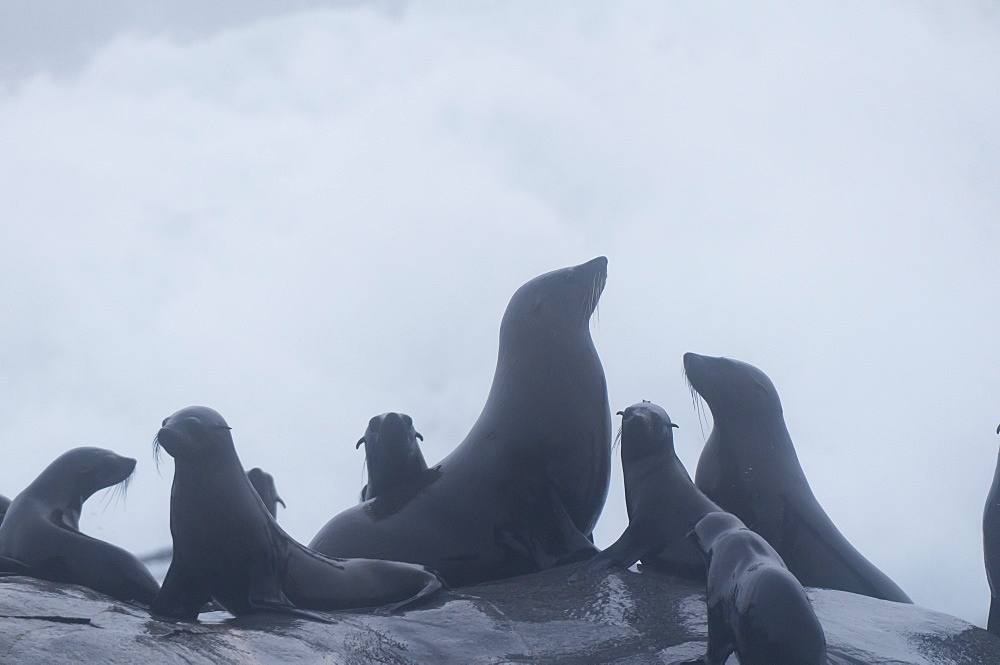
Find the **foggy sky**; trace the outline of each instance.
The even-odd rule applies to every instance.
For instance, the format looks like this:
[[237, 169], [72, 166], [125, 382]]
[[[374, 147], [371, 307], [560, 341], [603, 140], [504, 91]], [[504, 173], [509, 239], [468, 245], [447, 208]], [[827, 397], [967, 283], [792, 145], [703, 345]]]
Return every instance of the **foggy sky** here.
[[[796, 450], [816, 496], [846, 537], [920, 604], [984, 624], [988, 605], [980, 521], [1000, 442], [1000, 363], [994, 342], [1000, 311], [996, 279], [1000, 242], [1000, 25], [995, 2], [854, 2], [804, 7], [791, 3], [313, 3], [244, 5], [233, 14], [100, 5], [102, 19], [49, 12], [35, 2], [5, 3], [0, 12], [0, 181], [0, 405], [0, 493], [12, 497], [70, 446], [97, 445], [140, 460], [126, 503], [106, 503], [98, 495], [85, 505], [82, 529], [140, 554], [169, 543], [170, 459], [156, 473], [150, 444], [162, 418], [189, 404], [212, 405], [230, 422], [244, 466], [269, 470], [287, 504], [278, 522], [305, 543], [330, 516], [354, 503], [364, 482], [357, 442], [371, 416], [391, 409], [412, 414], [429, 464], [451, 452], [476, 420], [492, 381], [500, 317], [515, 288], [540, 273], [606, 254], [610, 275], [592, 331], [606, 370], [613, 411], [645, 398], [663, 405], [677, 423], [677, 450], [692, 476], [711, 421], [700, 423], [680, 370], [684, 351], [738, 358], [762, 368], [778, 388]], [[627, 523], [619, 469], [595, 538], [601, 547], [614, 541]]]

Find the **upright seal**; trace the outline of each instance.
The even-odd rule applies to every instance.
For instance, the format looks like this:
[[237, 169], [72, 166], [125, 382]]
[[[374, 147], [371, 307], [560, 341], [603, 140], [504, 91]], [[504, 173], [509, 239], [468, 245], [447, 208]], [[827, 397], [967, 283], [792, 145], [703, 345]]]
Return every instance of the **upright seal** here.
[[173, 538], [173, 557], [161, 590], [150, 607], [155, 614], [187, 620], [195, 619], [203, 605], [212, 598], [235, 616], [260, 611], [277, 611], [319, 618], [306, 610], [334, 610], [380, 606], [390, 611], [431, 595], [443, 586], [435, 574], [420, 566], [392, 561], [331, 559], [311, 551], [292, 539], [277, 525], [252, 486], [238, 458], [228, 423], [215, 411], [205, 407], [187, 407], [165, 419], [154, 443], [175, 459], [175, 473], [171, 493], [170, 527]]
[[643, 565], [686, 577], [700, 579], [705, 578], [705, 564], [702, 554], [688, 536], [696, 523], [708, 513], [721, 510], [696, 487], [675, 453], [672, 430], [677, 427], [661, 406], [645, 401], [633, 405], [622, 411], [621, 452], [629, 525], [618, 540], [583, 566], [571, 579], [592, 575], [597, 572], [613, 568], [627, 568], [641, 559]]
[[827, 665], [826, 644], [824, 631], [801, 584], [786, 568], [781, 558], [763, 538], [748, 529], [737, 517], [725, 512], [711, 512], [698, 522], [691, 536], [704, 554], [708, 567], [706, 601], [708, 608], [708, 648], [704, 665], [723, 665], [735, 650], [741, 665]]
[[0, 527], [0, 569], [62, 583], [80, 584], [123, 601], [150, 603], [160, 588], [146, 567], [133, 555], [121, 548], [79, 532], [79, 520], [83, 503], [96, 491], [121, 483], [127, 485], [137, 460], [120, 456], [109, 450], [89, 447], [71, 449], [56, 459], [23, 491], [15, 497]]
[[801, 467], [784, 421], [782, 408], [776, 389], [768, 377], [756, 367], [736, 360], [685, 353], [684, 358], [685, 373], [691, 385], [707, 402], [713, 416], [714, 426], [701, 455], [696, 474], [696, 485], [714, 502], [737, 517], [768, 541], [803, 585], [841, 590], [897, 602], [910, 603], [909, 597], [887, 576], [860, 554], [839, 531], [816, 500]]
[[368, 482], [362, 489], [360, 498], [363, 502], [384, 494], [391, 489], [406, 485], [419, 478], [428, 468], [417, 440], [423, 440], [422, 435], [416, 431], [409, 415], [392, 412], [387, 412], [370, 419], [364, 435], [357, 443], [356, 448], [365, 445], [366, 464], [368, 471]]
[[437, 571], [453, 586], [524, 574], [591, 557], [597, 551], [588, 539], [601, 512], [610, 484], [611, 422], [604, 371], [590, 335], [589, 321], [605, 285], [607, 260], [602, 256], [584, 264], [547, 273], [524, 284], [512, 297], [501, 323], [497, 369], [483, 412], [463, 442], [437, 466], [427, 470], [426, 481], [403, 502], [390, 502], [383, 496], [348, 509], [331, 519], [314, 538], [310, 546], [330, 556], [383, 558], [421, 563]]
[[[987, 630], [1000, 636], [1000, 459], [999, 457], [994, 477], [987, 499], [983, 517], [983, 528], [984, 558], [988, 582], [991, 594], [991, 603], [988, 617]], [[1000, 435], [1000, 425], [996, 431]]]

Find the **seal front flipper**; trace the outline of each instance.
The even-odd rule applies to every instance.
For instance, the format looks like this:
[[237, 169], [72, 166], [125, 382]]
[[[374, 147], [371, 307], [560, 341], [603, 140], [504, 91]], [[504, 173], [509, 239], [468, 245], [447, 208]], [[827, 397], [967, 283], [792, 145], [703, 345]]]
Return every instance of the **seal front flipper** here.
[[585, 564], [579, 567], [569, 578], [570, 582], [582, 581], [591, 577], [617, 569], [627, 569], [633, 565], [646, 554], [648, 549], [640, 544], [630, 528], [626, 528], [621, 537], [609, 547], [596, 555]]
[[150, 605], [150, 611], [153, 615], [176, 620], [189, 621], [196, 621], [201, 609], [212, 598], [206, 587], [198, 578], [194, 570], [174, 559], [171, 563], [159, 592]]
[[524, 516], [509, 528], [499, 530], [499, 542], [514, 553], [527, 558], [532, 571], [543, 570], [556, 566], [578, 562], [593, 557], [598, 551], [590, 539], [576, 527], [558, 496], [554, 486], [547, 484], [542, 499], [523, 509]]

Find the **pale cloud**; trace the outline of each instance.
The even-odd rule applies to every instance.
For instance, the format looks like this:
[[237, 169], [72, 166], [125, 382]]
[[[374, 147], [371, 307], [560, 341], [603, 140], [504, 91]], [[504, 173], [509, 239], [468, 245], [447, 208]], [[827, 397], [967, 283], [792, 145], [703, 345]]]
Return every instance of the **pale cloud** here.
[[[278, 517], [292, 535], [307, 542], [328, 517], [357, 500], [363, 455], [352, 446], [373, 414], [396, 409], [413, 415], [430, 463], [448, 454], [474, 422], [491, 382], [500, 316], [513, 289], [537, 273], [607, 254], [610, 278], [593, 332], [608, 375], [613, 410], [645, 398], [659, 402], [679, 424], [677, 449], [692, 475], [704, 439], [680, 370], [683, 351], [733, 356], [759, 366], [775, 380], [802, 464], [820, 501], [850, 540], [920, 603], [982, 623], [988, 606], [979, 521], [996, 459], [1000, 362], [997, 355], [1000, 170], [1000, 24], [994, 6], [980, 3], [840, 3], [823, 8], [751, 3], [507, 3], [319, 9], [190, 27], [191, 17], [133, 21], [57, 67], [28, 54], [0, 104], [0, 293], [7, 311], [0, 334], [3, 351], [0, 491], [12, 496], [60, 452], [75, 445], [102, 445], [141, 460], [126, 506], [87, 506], [83, 528], [137, 552], [168, 542], [169, 461], [157, 477], [148, 447], [161, 419], [189, 403], [213, 406], [231, 423], [244, 464], [271, 471], [289, 508]], [[625, 526], [623, 491], [617, 471], [596, 540], [607, 546]]]

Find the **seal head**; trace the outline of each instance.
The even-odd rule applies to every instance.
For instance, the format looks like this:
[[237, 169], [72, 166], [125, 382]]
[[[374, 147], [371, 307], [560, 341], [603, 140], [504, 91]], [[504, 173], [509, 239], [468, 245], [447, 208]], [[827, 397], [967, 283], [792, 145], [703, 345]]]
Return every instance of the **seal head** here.
[[407, 486], [420, 478], [428, 468], [417, 441], [423, 439], [422, 435], [415, 430], [411, 416], [394, 412], [386, 412], [370, 419], [364, 436], [357, 442], [356, 449], [365, 444], [366, 465], [368, 470], [369, 482], [361, 491], [361, 502], [381, 496], [394, 489]]

